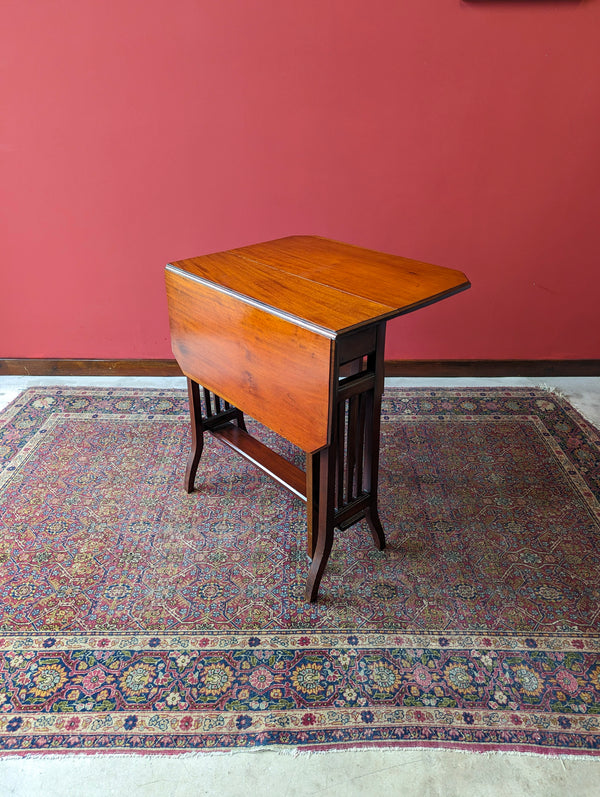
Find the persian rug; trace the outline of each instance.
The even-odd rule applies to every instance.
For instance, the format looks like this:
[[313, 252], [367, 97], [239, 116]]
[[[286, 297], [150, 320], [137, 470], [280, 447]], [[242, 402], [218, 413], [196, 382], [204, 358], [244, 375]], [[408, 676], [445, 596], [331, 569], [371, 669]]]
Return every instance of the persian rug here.
[[[600, 746], [600, 454], [599, 433], [558, 395], [525, 389], [386, 390], [382, 416], [380, 511], [389, 546], [377, 552], [364, 522], [338, 533], [316, 605], [303, 601], [307, 569], [304, 504], [208, 436], [193, 495], [185, 494], [182, 484], [189, 443], [187, 394], [176, 390], [32, 388], [20, 395], [0, 416], [0, 744], [4, 755], [55, 752], [228, 750], [273, 745], [304, 749], [386, 746], [599, 754]], [[255, 423], [252, 431], [302, 465], [303, 454]]]

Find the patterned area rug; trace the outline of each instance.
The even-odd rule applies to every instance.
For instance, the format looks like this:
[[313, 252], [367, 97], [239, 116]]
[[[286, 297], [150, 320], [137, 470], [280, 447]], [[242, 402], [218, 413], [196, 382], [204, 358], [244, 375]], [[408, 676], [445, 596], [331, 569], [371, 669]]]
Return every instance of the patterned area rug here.
[[[550, 393], [527, 390], [387, 390], [383, 407], [380, 512], [389, 543], [385, 552], [375, 550], [365, 522], [338, 533], [316, 605], [306, 605], [303, 595], [307, 570], [304, 504], [209, 437], [192, 496], [181, 488], [188, 448], [187, 397], [183, 391], [34, 388], [26, 391], [0, 415], [0, 742], [4, 754], [40, 751], [192, 751], [282, 745], [303, 748], [408, 745], [591, 754], [600, 752], [600, 436], [567, 402]], [[301, 464], [302, 454], [254, 424], [253, 431]]]

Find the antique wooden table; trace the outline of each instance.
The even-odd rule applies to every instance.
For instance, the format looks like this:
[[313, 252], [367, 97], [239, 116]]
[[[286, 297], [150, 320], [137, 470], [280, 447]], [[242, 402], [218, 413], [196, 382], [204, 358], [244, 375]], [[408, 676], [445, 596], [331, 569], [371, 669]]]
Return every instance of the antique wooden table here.
[[[470, 287], [463, 273], [314, 236], [296, 236], [170, 263], [165, 270], [173, 353], [188, 381], [192, 439], [192, 447], [187, 466], [185, 487], [191, 493], [202, 450], [204, 430], [210, 432], [307, 502], [307, 550], [311, 560], [306, 589], [307, 601], [314, 601], [332, 547], [335, 527], [343, 530], [364, 517], [379, 550], [385, 548], [385, 539], [377, 508], [380, 414], [384, 380], [384, 345], [386, 321], [437, 301]], [[244, 412], [289, 440], [306, 453], [306, 471], [299, 469], [250, 435], [245, 428]]]

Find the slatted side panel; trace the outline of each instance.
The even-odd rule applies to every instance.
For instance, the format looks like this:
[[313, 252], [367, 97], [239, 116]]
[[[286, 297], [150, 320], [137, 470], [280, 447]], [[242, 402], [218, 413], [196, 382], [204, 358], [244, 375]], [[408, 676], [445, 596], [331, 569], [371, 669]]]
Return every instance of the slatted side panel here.
[[336, 494], [336, 511], [364, 496], [369, 490], [368, 446], [367, 421], [368, 408], [372, 400], [370, 392], [363, 392], [339, 402], [337, 410], [337, 455], [335, 496]]
[[220, 413], [235, 409], [229, 402], [205, 388], [203, 390], [203, 413], [205, 418], [210, 418], [220, 414]]
[[340, 379], [338, 387], [338, 399], [335, 414], [335, 441], [336, 457], [335, 506], [337, 512], [365, 497], [371, 489], [371, 481], [373, 449], [371, 427], [373, 419], [374, 397], [376, 382], [373, 370], [365, 367], [365, 363], [360, 358], [355, 364], [354, 373], [347, 377]]

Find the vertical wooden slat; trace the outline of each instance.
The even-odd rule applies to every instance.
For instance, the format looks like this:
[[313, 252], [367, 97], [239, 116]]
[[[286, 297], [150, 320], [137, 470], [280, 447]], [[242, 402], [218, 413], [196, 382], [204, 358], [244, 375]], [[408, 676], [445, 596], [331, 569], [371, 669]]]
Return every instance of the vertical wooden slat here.
[[347, 420], [348, 426], [348, 430], [346, 448], [347, 461], [346, 484], [346, 502], [348, 503], [353, 500], [356, 496], [354, 485], [355, 481], [356, 453], [356, 439], [357, 431], [360, 436], [360, 430], [357, 429], [357, 409], [358, 395], [350, 398], [348, 402], [348, 416]]
[[[370, 492], [372, 483], [373, 442], [373, 435], [367, 433], [364, 448], [364, 464], [363, 483], [365, 492]], [[373, 391], [368, 391], [365, 395], [365, 418], [367, 427], [370, 429], [373, 423], [373, 412], [374, 400]]]
[[366, 397], [364, 393], [358, 395], [358, 409], [356, 422], [358, 433], [356, 437], [356, 451], [355, 455], [356, 463], [356, 496], [360, 495], [363, 491], [363, 471], [364, 445], [366, 429], [365, 424], [365, 415]]
[[203, 388], [203, 392], [205, 401], [206, 416], [207, 418], [212, 417], [213, 411], [212, 413], [211, 394], [207, 388]]
[[345, 401], [340, 401], [337, 406], [338, 411], [337, 424], [337, 443], [336, 448], [337, 462], [336, 485], [337, 502], [336, 503], [337, 508], [341, 508], [344, 503], [343, 493], [344, 489], [344, 474], [345, 430]]

